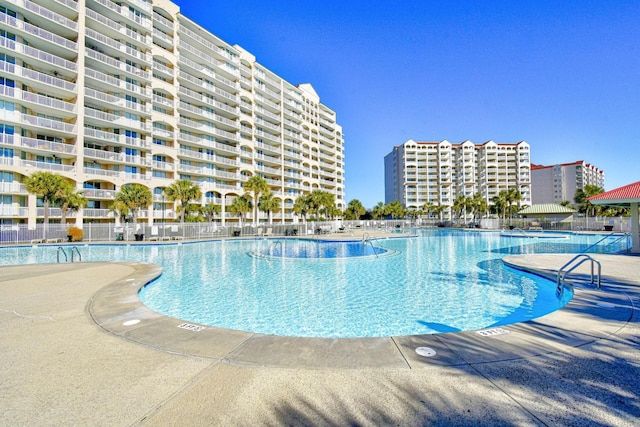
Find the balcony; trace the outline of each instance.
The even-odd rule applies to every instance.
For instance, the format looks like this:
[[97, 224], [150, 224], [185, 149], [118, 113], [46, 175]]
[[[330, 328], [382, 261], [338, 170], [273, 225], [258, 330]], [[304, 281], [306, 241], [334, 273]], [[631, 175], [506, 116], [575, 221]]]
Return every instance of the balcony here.
[[75, 167], [70, 165], [65, 165], [54, 163], [41, 162], [33, 160], [20, 160], [16, 163], [20, 166], [31, 168], [35, 168], [39, 170], [43, 170], [61, 172], [75, 172]]
[[106, 65], [113, 68], [117, 72], [121, 72], [123, 71], [134, 77], [146, 80], [150, 80], [150, 74], [146, 71], [140, 68], [129, 65], [122, 61], [115, 59], [112, 57], [91, 49], [86, 49], [85, 52], [86, 57], [95, 61], [99, 62], [102, 66]]
[[75, 155], [76, 151], [76, 146], [73, 144], [67, 144], [39, 139], [23, 137], [16, 135], [16, 138], [19, 146], [27, 148], [47, 154], [52, 153], [60, 153], [64, 158], [64, 155]]
[[[30, 17], [29, 21], [40, 27], [48, 27], [52, 26], [56, 28], [56, 32], [72, 38], [77, 32], [78, 26], [77, 22], [71, 20], [62, 15], [54, 12], [28, 0], [19, 0], [15, 3], [21, 4], [24, 8], [34, 13], [38, 17]], [[42, 22], [39, 18], [43, 18], [47, 23]], [[69, 6], [66, 1], [65, 5]], [[77, 6], [73, 9], [77, 10]]]
[[[54, 98], [25, 91], [16, 88], [15, 91], [19, 100], [23, 101], [24, 104], [29, 106], [34, 110], [58, 117], [69, 119], [75, 117], [77, 110], [76, 104], [63, 101]], [[6, 89], [12, 89], [14, 88], [0, 87], [0, 92]]]
[[19, 114], [21, 124], [27, 127], [34, 128], [37, 130], [44, 130], [51, 131], [55, 136], [72, 137], [77, 131], [77, 126], [74, 124], [67, 123], [60, 121], [24, 114]]
[[72, 74], [75, 74], [77, 70], [77, 64], [55, 55], [32, 47], [14, 42], [5, 38], [0, 38], [0, 47], [5, 47], [15, 51], [16, 55], [26, 57], [28, 63], [44, 69], [52, 67], [61, 71], [66, 71]]
[[85, 197], [92, 199], [105, 199], [110, 200], [114, 199], [117, 192], [114, 190], [91, 189], [83, 189], [82, 192]]
[[20, 218], [24, 218], [28, 217], [28, 212], [29, 208], [27, 207], [14, 206], [10, 205], [0, 204], [0, 217]]
[[13, 182], [0, 182], [0, 193], [5, 194], [21, 194], [25, 195], [28, 194], [26, 189], [26, 185], [15, 181]]

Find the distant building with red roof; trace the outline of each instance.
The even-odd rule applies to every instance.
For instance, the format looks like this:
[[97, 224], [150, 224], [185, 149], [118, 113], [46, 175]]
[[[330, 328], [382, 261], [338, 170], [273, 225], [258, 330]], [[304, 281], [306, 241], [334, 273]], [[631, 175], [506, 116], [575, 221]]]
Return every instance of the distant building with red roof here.
[[604, 189], [605, 177], [604, 171], [591, 164], [587, 163], [582, 160], [573, 162], [546, 166], [544, 165], [531, 164], [532, 183], [531, 187], [532, 195], [532, 202], [537, 204], [546, 203], [560, 203], [565, 200], [574, 203], [575, 194], [578, 189], [583, 189], [587, 185], [594, 185]]

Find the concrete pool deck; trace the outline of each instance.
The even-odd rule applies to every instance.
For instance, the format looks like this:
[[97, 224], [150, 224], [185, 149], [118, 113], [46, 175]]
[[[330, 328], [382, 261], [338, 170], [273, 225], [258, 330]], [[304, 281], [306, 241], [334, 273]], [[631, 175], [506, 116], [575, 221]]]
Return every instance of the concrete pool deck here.
[[[277, 337], [192, 325], [154, 313], [140, 303], [136, 296], [138, 288], [160, 273], [160, 266], [139, 263], [76, 263], [0, 267], [0, 363], [0, 425], [453, 425], [635, 425], [640, 415], [640, 258], [632, 256], [592, 255], [602, 263], [603, 289], [577, 286], [575, 298], [565, 308], [533, 321], [483, 330], [435, 335], [338, 340]], [[573, 254], [561, 255], [527, 255], [506, 257], [504, 263], [551, 277]], [[572, 276], [585, 282], [586, 264]], [[418, 347], [436, 352], [431, 358], [417, 354]]]

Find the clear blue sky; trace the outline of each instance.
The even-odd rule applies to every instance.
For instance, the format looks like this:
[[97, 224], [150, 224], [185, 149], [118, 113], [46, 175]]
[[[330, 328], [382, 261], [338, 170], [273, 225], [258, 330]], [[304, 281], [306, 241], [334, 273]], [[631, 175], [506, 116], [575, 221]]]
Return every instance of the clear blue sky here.
[[256, 56], [257, 61], [292, 84], [312, 83], [324, 104], [335, 111], [345, 134], [346, 200], [359, 199], [368, 209], [384, 199], [384, 156], [406, 140], [429, 141], [517, 142], [525, 139], [531, 146], [533, 164], [554, 164], [583, 160], [605, 171], [607, 190], [640, 180], [640, 0], [593, 1], [487, 1], [267, 0], [259, 1], [175, 0], [183, 14], [232, 45], [238, 44]]

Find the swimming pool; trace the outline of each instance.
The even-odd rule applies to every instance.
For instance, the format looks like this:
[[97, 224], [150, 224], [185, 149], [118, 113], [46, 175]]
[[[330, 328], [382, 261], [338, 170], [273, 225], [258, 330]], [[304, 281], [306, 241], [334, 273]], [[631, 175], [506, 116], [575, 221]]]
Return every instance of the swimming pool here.
[[[228, 240], [172, 245], [96, 245], [81, 247], [83, 261], [123, 260], [157, 263], [164, 267], [163, 275], [138, 293], [142, 301], [155, 311], [190, 322], [259, 333], [292, 336], [345, 338], [427, 334], [487, 328], [536, 318], [564, 306], [573, 295], [568, 291], [558, 300], [553, 282], [502, 266], [501, 257], [511, 254], [580, 252], [600, 240], [603, 236], [573, 235], [559, 239], [506, 238], [494, 233], [447, 230], [422, 231], [418, 238], [386, 239], [377, 242], [388, 251], [386, 256], [345, 257], [329, 259], [293, 259], [288, 257], [254, 256], [266, 252], [277, 242], [286, 239]], [[56, 247], [0, 248], [0, 263], [56, 262]], [[605, 241], [591, 250], [611, 252], [617, 250]]]

